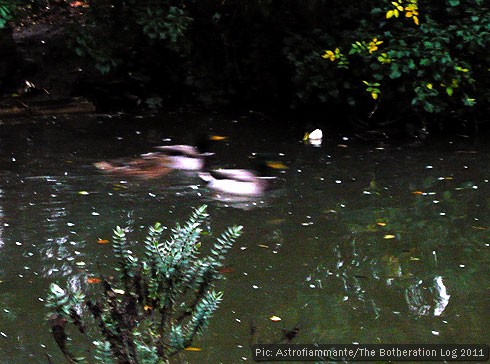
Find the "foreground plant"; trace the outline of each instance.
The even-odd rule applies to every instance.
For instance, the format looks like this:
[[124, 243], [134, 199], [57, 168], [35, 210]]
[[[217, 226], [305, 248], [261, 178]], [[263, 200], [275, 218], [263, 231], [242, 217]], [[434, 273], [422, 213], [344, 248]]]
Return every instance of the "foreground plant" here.
[[231, 226], [218, 238], [207, 256], [200, 256], [201, 225], [208, 216], [205, 205], [195, 210], [183, 226], [177, 224], [169, 240], [161, 242], [163, 227], [159, 222], [150, 228], [144, 242], [146, 253], [141, 257], [137, 257], [129, 250], [125, 231], [119, 227], [114, 230], [113, 241], [113, 250], [118, 262], [118, 277], [102, 279], [103, 290], [99, 298], [87, 297], [82, 293], [65, 290], [55, 284], [51, 284], [46, 306], [50, 309], [49, 319], [54, 338], [65, 356], [72, 363], [87, 362], [86, 358], [73, 353], [73, 347], [80, 347], [67, 333], [66, 327], [68, 323], [73, 324], [84, 335], [86, 331], [84, 323], [91, 316], [81, 314], [88, 311], [98, 324], [99, 331], [91, 341], [97, 346], [94, 358], [103, 363], [165, 363], [174, 355], [191, 345], [195, 336], [202, 333], [222, 299], [222, 293], [213, 289], [215, 282], [221, 276], [219, 272], [226, 253], [241, 234], [242, 226]]

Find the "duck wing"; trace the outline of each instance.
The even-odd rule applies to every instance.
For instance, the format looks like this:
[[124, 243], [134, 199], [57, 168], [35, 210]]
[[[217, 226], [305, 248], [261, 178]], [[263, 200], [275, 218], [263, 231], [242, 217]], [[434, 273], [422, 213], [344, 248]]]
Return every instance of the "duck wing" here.
[[200, 153], [196, 147], [188, 145], [172, 145], [170, 146], [158, 146], [154, 148], [158, 150], [159, 150], [170, 156], [179, 156], [198, 157], [203, 155], [204, 154]]
[[258, 177], [253, 171], [244, 169], [218, 169], [210, 172], [211, 176], [216, 179], [224, 180], [224, 179], [240, 181], [245, 182], [251, 182], [256, 181]]

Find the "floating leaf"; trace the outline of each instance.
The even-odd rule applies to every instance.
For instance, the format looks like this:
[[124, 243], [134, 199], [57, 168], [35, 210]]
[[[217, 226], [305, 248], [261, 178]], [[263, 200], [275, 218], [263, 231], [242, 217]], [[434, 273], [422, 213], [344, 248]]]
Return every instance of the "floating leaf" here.
[[275, 161], [270, 161], [272, 162], [267, 162], [267, 166], [273, 169], [288, 169], [288, 168], [284, 163]]
[[210, 138], [210, 140], [215, 141], [220, 141], [225, 140], [229, 137], [217, 135], [212, 135]]
[[268, 249], [270, 247], [268, 245], [262, 244], [257, 244], [258, 247], [264, 248]]
[[235, 269], [231, 267], [223, 267], [225, 268], [221, 268], [218, 272], [222, 274], [229, 273], [231, 273], [235, 271]]
[[280, 317], [274, 315], [269, 318], [269, 319], [274, 322], [278, 322], [282, 320]]
[[276, 219], [271, 219], [267, 221], [267, 224], [270, 225], [278, 225], [284, 222], [286, 220], [282, 218], [278, 218]]
[[376, 224], [379, 226], [383, 227], [387, 225], [385, 222], [377, 222]]
[[421, 191], [412, 191], [412, 194], [417, 195], [422, 195], [425, 193]]
[[187, 351], [191, 351], [196, 352], [202, 351], [202, 348], [194, 347], [187, 347], [183, 350]]
[[392, 239], [396, 238], [396, 236], [391, 234], [388, 234], [384, 236], [384, 239]]
[[96, 284], [101, 282], [101, 279], [96, 277], [88, 277], [87, 279], [87, 283], [90, 284]]
[[98, 244], [105, 244], [109, 243], [109, 240], [105, 239], [103, 239], [99, 238], [97, 241]]

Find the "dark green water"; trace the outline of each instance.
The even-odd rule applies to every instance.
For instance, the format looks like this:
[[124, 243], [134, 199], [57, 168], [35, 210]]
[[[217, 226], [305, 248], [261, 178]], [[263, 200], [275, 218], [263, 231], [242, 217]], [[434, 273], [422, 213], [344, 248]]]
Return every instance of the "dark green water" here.
[[[212, 231], [218, 233], [231, 224], [244, 224], [245, 232], [228, 256], [229, 271], [219, 287], [226, 295], [206, 334], [194, 345], [203, 351], [183, 353], [179, 361], [194, 363], [251, 363], [250, 326], [256, 327], [255, 342], [280, 342], [284, 330], [299, 329], [293, 343], [489, 343], [490, 311], [490, 156], [487, 144], [462, 137], [415, 146], [394, 146], [363, 142], [350, 135], [327, 135], [320, 148], [301, 143], [302, 131], [281, 127], [249, 117], [189, 116], [184, 119], [175, 116], [146, 119], [92, 118], [21, 127], [4, 127], [0, 131], [0, 363], [47, 363], [47, 353], [55, 364], [64, 362], [45, 322], [44, 300], [51, 281], [86, 289], [86, 277], [107, 269], [112, 261], [110, 244], [97, 244], [97, 238], [110, 239], [112, 227], [133, 222], [135, 238], [143, 236], [146, 226], [158, 220], [170, 227], [187, 217], [191, 207], [208, 203]], [[147, 180], [100, 175], [91, 164], [102, 159], [139, 155], [168, 138], [177, 143], [192, 143], [193, 133], [210, 129], [229, 138], [216, 146], [215, 166], [248, 167], [250, 152], [271, 152], [290, 168], [281, 173], [275, 191], [261, 198], [238, 201], [217, 200], [192, 173], [173, 173], [164, 178]], [[272, 315], [282, 318], [278, 323], [270, 320]]]

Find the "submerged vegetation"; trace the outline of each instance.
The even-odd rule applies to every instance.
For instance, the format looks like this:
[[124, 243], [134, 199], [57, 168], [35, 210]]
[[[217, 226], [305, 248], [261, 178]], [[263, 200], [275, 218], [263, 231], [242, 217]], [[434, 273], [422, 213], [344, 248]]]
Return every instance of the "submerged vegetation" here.
[[[195, 336], [203, 332], [222, 299], [222, 293], [214, 290], [215, 281], [222, 276], [219, 272], [225, 255], [242, 231], [242, 226], [231, 226], [217, 239], [208, 256], [200, 256], [202, 232], [201, 224], [207, 219], [206, 206], [195, 209], [185, 225], [176, 225], [169, 240], [162, 242], [161, 238], [164, 228], [158, 223], [151, 227], [144, 242], [145, 254], [139, 257], [132, 252], [124, 229], [116, 227], [113, 237], [113, 251], [118, 263], [116, 278], [106, 277], [101, 280], [102, 292], [97, 297], [87, 296], [82, 292], [62, 288], [56, 284], [51, 285], [46, 305], [50, 310], [49, 318], [55, 340], [65, 356], [72, 362], [92, 362], [94, 358], [103, 363], [156, 363], [165, 362], [174, 355], [191, 346]], [[69, 334], [68, 323], [90, 337], [96, 352], [90, 354], [92, 361], [87, 357], [87, 351], [80, 350], [85, 339]], [[99, 332], [86, 329], [85, 325], [94, 321], [98, 324]]]

